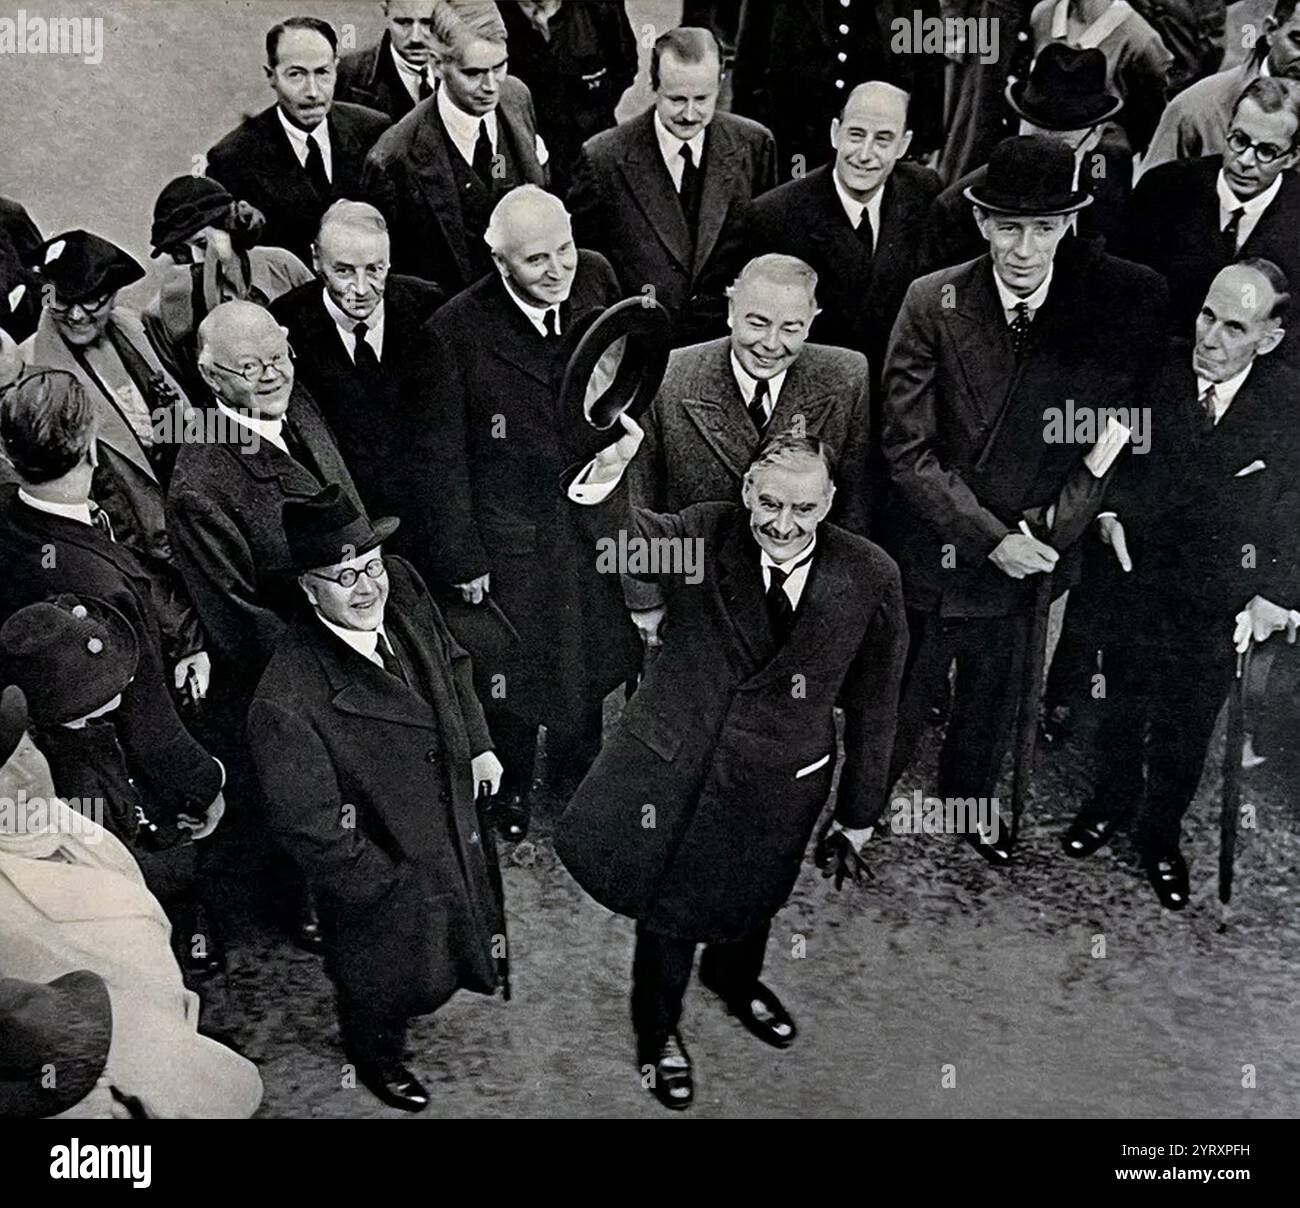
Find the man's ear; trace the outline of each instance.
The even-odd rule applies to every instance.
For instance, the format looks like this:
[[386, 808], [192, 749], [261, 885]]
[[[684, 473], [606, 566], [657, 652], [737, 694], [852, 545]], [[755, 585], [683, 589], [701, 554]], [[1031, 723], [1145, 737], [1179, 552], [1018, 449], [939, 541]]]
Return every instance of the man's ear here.
[[906, 155], [913, 139], [913, 131], [909, 129], [904, 131], [903, 135], [900, 141], [898, 152], [895, 159], [901, 159]]
[[264, 65], [263, 68], [268, 85], [274, 87], [274, 68], [268, 65]]
[[313, 270], [318, 277], [323, 276], [321, 264], [321, 258], [318, 245], [313, 243], [311, 249]]
[[838, 151], [837, 139], [841, 124], [839, 118], [832, 118], [829, 129], [830, 139], [830, 143], [833, 151]]
[[1257, 356], [1267, 355], [1279, 346], [1286, 334], [1284, 327], [1280, 324], [1268, 332], [1257, 347], [1256, 352]]
[[297, 581], [309, 601], [313, 607], [317, 607], [318, 601], [315, 592], [310, 584], [306, 575], [299, 575]]
[[88, 446], [86, 456], [92, 471], [97, 468], [99, 464], [98, 445], [98, 434], [91, 439]]

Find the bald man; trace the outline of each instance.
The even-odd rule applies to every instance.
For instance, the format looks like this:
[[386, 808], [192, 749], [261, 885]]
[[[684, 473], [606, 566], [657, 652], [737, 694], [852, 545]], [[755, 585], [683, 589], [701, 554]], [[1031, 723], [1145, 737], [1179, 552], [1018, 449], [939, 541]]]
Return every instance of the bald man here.
[[404, 521], [393, 550], [410, 558], [424, 578], [432, 574], [428, 520], [430, 426], [423, 415], [403, 403], [402, 382], [420, 329], [444, 298], [439, 288], [421, 279], [391, 272], [390, 238], [384, 217], [369, 203], [339, 200], [326, 212], [312, 250], [317, 279], [277, 299], [269, 309], [289, 333], [300, 381], [308, 388], [345, 455], [362, 501], [371, 515], [401, 515]]
[[911, 143], [907, 94], [891, 84], [875, 81], [856, 86], [828, 131], [835, 161], [760, 197], [746, 206], [720, 260], [730, 274], [751, 258], [766, 251], [798, 256], [814, 269], [818, 277], [817, 341], [853, 349], [867, 356], [871, 383], [872, 479], [883, 482], [883, 466], [879, 456], [881, 382], [885, 347], [909, 283], [929, 270], [923, 252], [929, 241], [930, 211], [942, 184], [933, 169], [901, 161]]
[[557, 392], [579, 319], [621, 297], [612, 269], [602, 256], [576, 247], [569, 215], [560, 201], [537, 186], [524, 185], [507, 194], [494, 210], [485, 234], [494, 270], [441, 308], [416, 340], [413, 405], [427, 415], [439, 441], [430, 479], [438, 486], [432, 514], [438, 579], [457, 586], [468, 603], [481, 606], [489, 593], [514, 623], [523, 639], [515, 657], [499, 665], [481, 656], [476, 659], [476, 683], [505, 772], [506, 836], [519, 839], [527, 829], [527, 804], [539, 723], [548, 726], [548, 768], [564, 782], [582, 775], [599, 745], [602, 697], [635, 666], [636, 638], [621, 604], [617, 575], [596, 576], [589, 541], [580, 542], [554, 486], [571, 459], [560, 438]]

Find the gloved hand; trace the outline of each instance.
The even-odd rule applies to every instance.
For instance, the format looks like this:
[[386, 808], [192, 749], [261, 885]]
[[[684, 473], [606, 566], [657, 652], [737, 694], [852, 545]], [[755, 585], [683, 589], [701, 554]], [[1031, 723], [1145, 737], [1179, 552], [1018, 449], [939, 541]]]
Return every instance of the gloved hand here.
[[852, 832], [852, 836], [861, 836], [861, 841], [855, 844], [850, 832], [841, 827], [831, 819], [822, 828], [815, 848], [814, 859], [824, 878], [835, 877], [835, 889], [840, 891], [845, 880], [850, 879], [857, 882], [874, 876], [860, 853], [860, 848], [870, 837], [875, 829], [870, 827], [862, 831]]

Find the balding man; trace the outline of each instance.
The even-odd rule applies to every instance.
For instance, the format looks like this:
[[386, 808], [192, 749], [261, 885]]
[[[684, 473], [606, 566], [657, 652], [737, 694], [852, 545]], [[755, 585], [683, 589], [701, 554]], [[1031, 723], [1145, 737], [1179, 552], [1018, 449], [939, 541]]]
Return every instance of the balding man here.
[[519, 183], [547, 184], [547, 151], [539, 136], [529, 88], [507, 74], [507, 30], [492, 0], [432, 0], [431, 54], [439, 86], [433, 97], [421, 102], [377, 142], [366, 161], [362, 191], [387, 215], [393, 238], [394, 264], [400, 271], [438, 282], [450, 294], [469, 286], [492, 267], [481, 239], [494, 204]]
[[346, 458], [362, 500], [371, 515], [402, 514], [405, 537], [398, 549], [412, 558], [423, 576], [431, 573], [426, 507], [416, 502], [427, 498], [430, 489], [428, 440], [432, 428], [403, 402], [401, 386], [419, 331], [442, 300], [440, 289], [420, 279], [390, 272], [390, 241], [384, 216], [366, 202], [337, 201], [325, 214], [312, 252], [318, 279], [277, 299], [270, 310], [286, 328], [296, 355], [299, 377], [317, 403]]
[[[832, 519], [851, 531], [865, 535], [868, 527], [867, 451], [869, 431], [868, 363], [860, 352], [807, 342], [818, 315], [818, 273], [792, 255], [768, 254], [748, 262], [729, 291], [729, 337], [681, 348], [672, 354], [664, 381], [643, 423], [644, 447], [629, 469], [629, 491], [633, 505], [674, 513], [696, 503], [733, 500], [754, 454], [766, 436], [788, 431], [817, 437], [833, 450], [836, 493]], [[644, 640], [656, 645], [664, 595], [659, 583], [625, 579], [625, 597]]]
[[[412, 381], [424, 386], [414, 405], [427, 414], [440, 440], [429, 475], [437, 488], [432, 512], [440, 579], [459, 586], [466, 600], [479, 605], [490, 591], [523, 638], [516, 657], [499, 667], [480, 657], [476, 662], [477, 683], [506, 776], [502, 792], [512, 804], [505, 823], [508, 837], [521, 837], [527, 828], [527, 804], [539, 722], [548, 728], [548, 766], [563, 779], [581, 775], [599, 745], [602, 696], [625, 678], [636, 642], [619, 597], [617, 575], [595, 575], [588, 542], [582, 554], [554, 486], [570, 458], [560, 438], [557, 391], [573, 343], [571, 332], [582, 316], [619, 299], [617, 282], [605, 258], [575, 246], [570, 217], [559, 200], [531, 184], [508, 193], [493, 212], [486, 234], [495, 270], [442, 307], [420, 335]], [[617, 637], [627, 645], [624, 657], [616, 657]]]
[[649, 288], [675, 319], [680, 345], [704, 338], [721, 319], [721, 305], [706, 289], [716, 248], [740, 207], [776, 184], [775, 144], [769, 130], [754, 121], [716, 110], [723, 72], [717, 42], [709, 30], [687, 27], [667, 31], [654, 43], [649, 70], [656, 103], [639, 117], [588, 139], [574, 168], [569, 200], [580, 242], [608, 256], [627, 295]]

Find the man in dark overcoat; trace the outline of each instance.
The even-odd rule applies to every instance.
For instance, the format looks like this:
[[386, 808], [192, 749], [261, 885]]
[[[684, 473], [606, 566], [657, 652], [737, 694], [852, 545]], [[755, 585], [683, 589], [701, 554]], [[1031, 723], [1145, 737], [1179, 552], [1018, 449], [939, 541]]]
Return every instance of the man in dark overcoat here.
[[759, 980], [770, 923], [794, 886], [809, 839], [831, 787], [836, 748], [834, 706], [845, 710], [845, 754], [834, 818], [819, 845], [819, 861], [854, 867], [883, 805], [907, 635], [897, 566], [878, 546], [824, 521], [834, 496], [826, 447], [817, 438], [781, 433], [764, 443], [744, 478], [741, 503], [711, 501], [668, 514], [632, 507], [619, 477], [636, 452], [642, 429], [625, 419], [626, 436], [601, 454], [569, 491], [575, 502], [601, 503], [595, 521], [601, 532], [695, 549], [701, 575], [662, 573], [673, 621], [664, 645], [564, 815], [556, 839], [557, 852], [578, 881], [601, 905], [639, 920], [633, 969], [632, 1013], [643, 1077], [665, 1107], [683, 1109], [693, 1098], [691, 1064], [677, 1027], [697, 943], [707, 943], [699, 975], [751, 1032], [779, 1049], [793, 1042], [796, 1027], [775, 993]]
[[402, 1062], [407, 1019], [434, 1011], [459, 988], [494, 994], [505, 955], [502, 904], [492, 880], [495, 852], [479, 821], [475, 797], [481, 785], [496, 791], [501, 772], [473, 686], [469, 658], [455, 642], [421, 580], [406, 561], [383, 556], [382, 542], [398, 525], [392, 517], [369, 523], [336, 484], [310, 499], [285, 504], [288, 564], [309, 604], [286, 634], [258, 686], [249, 714], [247, 736], [269, 804], [272, 827], [317, 893], [329, 968], [336, 985], [343, 1045], [360, 1078], [384, 1103], [411, 1112], [426, 1107], [429, 1094]]
[[521, 838], [528, 828], [528, 800], [539, 725], [547, 725], [547, 763], [554, 779], [580, 780], [600, 741], [602, 698], [636, 669], [636, 637], [621, 602], [617, 575], [598, 575], [577, 550], [577, 532], [553, 486], [571, 459], [561, 438], [558, 391], [581, 319], [618, 301], [618, 286], [604, 257], [575, 247], [569, 217], [559, 201], [536, 186], [521, 186], [500, 202], [487, 232], [498, 269], [439, 309], [421, 335], [411, 377], [416, 412], [426, 415], [438, 436], [431, 476], [438, 488], [433, 497], [434, 556], [444, 582], [457, 585], [467, 603], [480, 605], [488, 591], [517, 628], [522, 642], [499, 666], [477, 658], [478, 684], [506, 772], [504, 826], [508, 837]]

